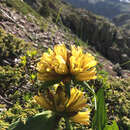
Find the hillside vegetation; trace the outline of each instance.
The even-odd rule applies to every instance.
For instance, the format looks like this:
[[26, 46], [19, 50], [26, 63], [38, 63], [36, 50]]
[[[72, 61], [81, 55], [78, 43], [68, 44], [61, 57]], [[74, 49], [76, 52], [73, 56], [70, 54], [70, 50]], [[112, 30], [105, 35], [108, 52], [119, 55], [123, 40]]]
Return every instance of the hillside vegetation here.
[[[19, 121], [26, 122], [26, 118], [30, 118], [36, 114], [41, 112], [44, 110], [38, 105], [37, 105], [33, 98], [36, 95], [39, 88], [43, 91], [45, 90], [42, 86], [43, 84], [37, 80], [37, 74], [36, 65], [39, 61], [40, 57], [43, 52], [47, 52], [48, 48], [53, 49], [54, 45], [64, 43], [68, 49], [71, 44], [83, 46], [84, 50], [90, 53], [95, 56], [98, 63], [97, 68], [97, 79], [87, 82], [95, 90], [95, 94], [97, 94], [101, 87], [104, 89], [107, 115], [109, 121], [108, 124], [112, 124], [112, 121], [115, 120], [121, 130], [129, 130], [130, 126], [130, 121], [129, 117], [130, 109], [129, 99], [130, 83], [129, 74], [124, 78], [118, 76], [117, 72], [114, 71], [114, 67], [113, 63], [123, 63], [129, 61], [129, 54], [128, 39], [124, 35], [122, 31], [114, 25], [107, 20], [102, 17], [93, 14], [87, 11], [73, 8], [70, 6], [58, 0], [53, 1], [51, 0], [48, 1], [44, 0], [41, 3], [41, 0], [25, 0], [25, 2], [17, 0], [6, 0], [0, 4], [0, 129], [4, 130], [8, 128], [10, 124], [15, 123]], [[92, 95], [85, 87], [80, 85], [76, 87], [81, 90], [87, 92], [90, 97], [89, 101], [88, 101], [92, 110], [90, 118], [90, 122], [93, 120], [92, 117], [94, 114], [94, 99]], [[84, 130], [88, 129], [92, 130], [92, 122], [87, 126], [82, 125], [73, 123], [72, 125], [75, 130], [78, 129]], [[59, 124], [58, 123], [60, 129], [66, 129], [64, 120], [61, 120]], [[126, 64], [122, 67], [129, 69], [129, 64]], [[102, 54], [113, 62], [111, 62], [102, 56]], [[125, 58], [121, 56], [125, 53]], [[104, 71], [105, 68], [108, 72]]]

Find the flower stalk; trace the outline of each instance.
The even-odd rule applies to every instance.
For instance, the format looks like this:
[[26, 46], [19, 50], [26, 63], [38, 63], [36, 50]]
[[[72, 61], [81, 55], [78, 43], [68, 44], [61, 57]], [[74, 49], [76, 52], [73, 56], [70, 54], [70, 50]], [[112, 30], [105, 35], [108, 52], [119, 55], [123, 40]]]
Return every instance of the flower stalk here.
[[71, 123], [70, 123], [68, 118], [66, 116], [65, 121], [66, 129], [64, 130], [73, 130]]

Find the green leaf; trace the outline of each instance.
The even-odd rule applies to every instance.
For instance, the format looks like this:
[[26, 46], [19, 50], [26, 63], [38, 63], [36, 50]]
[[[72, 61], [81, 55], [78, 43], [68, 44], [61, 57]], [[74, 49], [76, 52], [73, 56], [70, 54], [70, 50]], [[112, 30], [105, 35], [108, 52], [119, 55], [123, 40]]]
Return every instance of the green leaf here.
[[92, 124], [93, 129], [96, 130], [103, 130], [103, 128], [104, 128], [107, 121], [107, 115], [105, 106], [104, 95], [104, 89], [102, 88], [100, 88], [97, 93], [97, 109], [94, 116]]
[[56, 19], [56, 23], [57, 25], [59, 18], [60, 20], [60, 15], [62, 11], [62, 7], [61, 7], [58, 12], [58, 14]]
[[16, 122], [12, 124], [11, 125], [8, 129], [9, 130], [51, 130], [55, 128], [56, 126], [55, 127], [56, 123], [56, 116], [57, 118], [56, 114], [55, 114], [50, 111], [44, 111], [44, 112], [37, 114], [34, 116], [30, 118], [28, 118], [25, 124], [21, 122], [23, 121], [19, 120]]
[[[10, 127], [8, 128], [8, 130], [18, 130], [19, 129], [19, 130], [22, 130], [23, 129], [24, 130], [25, 129], [24, 123], [19, 118], [18, 121], [16, 121], [16, 122], [11, 124]], [[20, 128], [20, 129], [19, 128]]]
[[102, 130], [119, 130], [119, 128], [116, 122], [117, 121], [113, 121], [113, 124], [111, 125], [106, 125], [104, 129]]

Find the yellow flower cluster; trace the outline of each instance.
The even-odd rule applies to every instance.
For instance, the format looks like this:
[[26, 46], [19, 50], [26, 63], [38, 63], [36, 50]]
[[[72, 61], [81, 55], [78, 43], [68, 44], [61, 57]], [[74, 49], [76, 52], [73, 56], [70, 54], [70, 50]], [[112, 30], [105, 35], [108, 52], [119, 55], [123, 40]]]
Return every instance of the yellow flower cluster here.
[[71, 46], [71, 50], [68, 50], [63, 43], [59, 45], [56, 45], [54, 46], [54, 50], [48, 49], [48, 52], [43, 53], [43, 54], [39, 63], [38, 61], [37, 67], [38, 75], [37, 75], [39, 80], [44, 81], [61, 79], [65, 80], [66, 79], [71, 79], [72, 75], [76, 80], [83, 81], [94, 79], [96, 78], [96, 69], [95, 67], [97, 63], [94, 57], [89, 53], [83, 53], [83, 51], [81, 47], [77, 47], [77, 48], [73, 45]]
[[90, 112], [91, 111], [87, 110], [84, 112], [80, 112], [83, 108], [87, 106], [86, 101], [87, 103], [87, 99], [84, 96], [83, 92], [80, 91], [76, 88], [72, 88], [70, 92], [70, 98], [67, 97], [64, 89], [63, 86], [58, 86], [56, 90], [57, 91], [50, 91], [45, 95], [44, 95], [40, 93], [39, 96], [35, 96], [34, 98], [39, 105], [45, 109], [55, 111], [61, 113], [66, 113], [68, 115], [69, 119], [73, 121], [73, 122], [77, 122], [82, 124], [87, 125], [89, 124], [89, 116]]
[[[42, 81], [58, 80], [58, 79], [62, 81], [70, 81], [73, 77], [77, 80], [81, 81], [85, 81], [93, 79], [97, 78], [96, 77], [96, 70], [95, 65], [96, 67], [97, 63], [94, 57], [89, 53], [83, 53], [83, 51], [81, 47], [76, 47], [72, 45], [70, 50], [68, 50], [64, 44], [59, 44], [61, 45], [56, 45], [54, 46], [54, 50], [48, 49], [48, 52], [43, 53], [43, 54], [40, 60], [37, 65], [37, 69], [38, 73], [37, 78]], [[54, 112], [59, 113], [63, 115], [65, 114], [70, 120], [86, 125], [90, 124], [89, 123], [89, 118], [90, 110], [82, 111], [86, 106], [87, 107], [86, 101], [87, 103], [87, 98], [85, 98], [84, 94], [76, 88], [74, 88], [70, 89], [70, 98], [68, 97], [66, 93], [66, 89], [62, 82], [62, 85], [57, 85], [59, 86], [55, 89], [46, 89], [48, 90], [43, 93], [45, 94], [39, 93], [39, 95], [34, 97], [34, 98], [39, 105], [45, 109], [50, 110]]]

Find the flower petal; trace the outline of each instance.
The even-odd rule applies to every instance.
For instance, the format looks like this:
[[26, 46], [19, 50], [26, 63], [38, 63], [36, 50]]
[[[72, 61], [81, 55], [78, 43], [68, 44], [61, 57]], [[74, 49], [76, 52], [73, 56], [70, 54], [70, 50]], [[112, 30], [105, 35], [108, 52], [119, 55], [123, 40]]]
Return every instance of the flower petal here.
[[77, 74], [75, 77], [76, 79], [82, 81], [87, 80], [96, 79], [97, 75], [96, 77], [96, 68], [93, 68], [85, 72]]
[[67, 59], [67, 50], [65, 44], [58, 44], [60, 45], [55, 45], [54, 47], [54, 51], [56, 55], [58, 55], [62, 56], [62, 57], [65, 61], [66, 63]]
[[67, 111], [71, 112], [74, 111], [76, 112], [80, 110], [84, 107], [86, 106], [87, 99], [85, 98], [83, 92], [82, 92], [75, 88], [72, 88], [71, 92], [71, 96], [66, 106], [67, 107]]
[[88, 125], [89, 123], [89, 117], [90, 111], [88, 110], [84, 112], [79, 112], [74, 116], [70, 117], [70, 121], [71, 120], [74, 122], [79, 123], [84, 125]]
[[56, 73], [61, 74], [67, 74], [68, 73], [68, 69], [66, 63], [66, 61], [59, 55], [58, 55], [55, 57], [56, 59], [54, 63], [54, 66]]
[[44, 96], [43, 97], [41, 93], [39, 96], [35, 96], [34, 98], [37, 103], [42, 107], [46, 109], [52, 110], [50, 109], [52, 109], [52, 105], [51, 107], [50, 103], [48, 103]]

